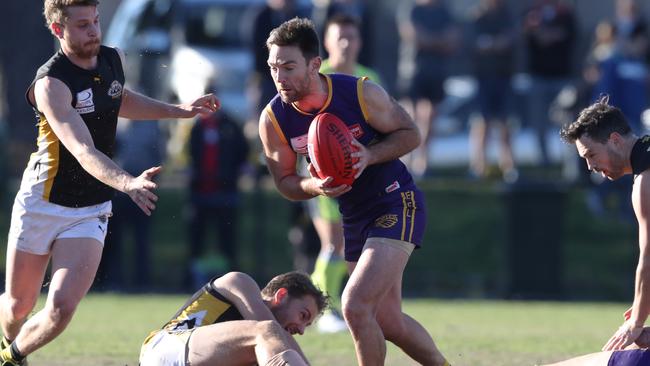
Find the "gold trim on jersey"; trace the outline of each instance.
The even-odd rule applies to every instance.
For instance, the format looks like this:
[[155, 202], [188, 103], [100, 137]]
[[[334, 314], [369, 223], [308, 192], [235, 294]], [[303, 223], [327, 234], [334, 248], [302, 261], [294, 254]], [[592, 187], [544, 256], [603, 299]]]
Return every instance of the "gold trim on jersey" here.
[[270, 104], [268, 104], [265, 108], [267, 114], [271, 120], [271, 121], [276, 132], [280, 138], [283, 143], [288, 145], [288, 142], [285, 136], [275, 115], [272, 109]]
[[363, 92], [363, 82], [369, 78], [365, 76], [364, 77], [360, 77], [357, 81], [357, 91], [358, 101], [362, 111], [363, 116], [365, 121], [368, 121], [369, 117], [369, 113], [367, 105], [365, 101], [364, 95]]
[[215, 296], [205, 291], [181, 310], [178, 315], [164, 326], [164, 329], [170, 330], [192, 329], [207, 324], [211, 324], [221, 317], [232, 305], [215, 297]]
[[322, 108], [317, 112], [315, 113], [311, 113], [303, 111], [300, 109], [298, 107], [295, 103], [291, 103], [292, 107], [299, 113], [304, 115], [311, 116], [319, 114], [325, 110], [329, 105], [331, 102], [333, 94], [332, 82], [330, 77], [327, 74], [318, 74], [324, 76], [327, 82], [328, 92], [328, 96], [326, 101]]
[[44, 115], [41, 114], [38, 129], [39, 133], [37, 143], [37, 145], [44, 144], [44, 149], [38, 146], [39, 151], [43, 150], [48, 153], [44, 156], [39, 158], [38, 162], [40, 170], [40, 165], [45, 165], [47, 172], [47, 177], [44, 183], [43, 198], [44, 200], [49, 202], [50, 195], [55, 178], [58, 172], [59, 164], [59, 139], [52, 130], [50, 125]]
[[[414, 191], [407, 191], [401, 193], [403, 204], [403, 214], [402, 223], [401, 240], [405, 241], [412, 242], [412, 237], [415, 225], [416, 203], [414, 195]], [[410, 227], [408, 230], [408, 239], [406, 239], [407, 223], [408, 222]]]

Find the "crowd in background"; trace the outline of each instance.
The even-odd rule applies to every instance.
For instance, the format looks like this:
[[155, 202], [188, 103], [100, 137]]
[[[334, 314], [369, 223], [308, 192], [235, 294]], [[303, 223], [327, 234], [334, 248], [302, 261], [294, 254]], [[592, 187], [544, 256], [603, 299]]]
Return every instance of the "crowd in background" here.
[[[247, 120], [238, 120], [223, 112], [196, 120], [182, 141], [186, 144], [189, 198], [185, 211], [190, 256], [185, 283], [202, 283], [211, 272], [238, 269], [236, 229], [239, 203], [237, 181], [240, 174], [263, 175], [266, 169], [256, 167], [259, 144], [254, 133], [243, 134], [246, 124], [255, 125], [260, 112], [276, 92], [266, 62], [265, 40], [271, 30], [283, 22], [297, 16], [312, 18], [322, 36], [328, 19], [345, 13], [359, 21], [361, 41], [355, 59], [362, 65], [374, 67], [372, 47], [397, 47], [400, 56], [394, 96], [414, 118], [424, 137], [423, 145], [404, 159], [418, 180], [437, 176], [430, 162], [432, 147], [436, 142], [441, 107], [449, 100], [449, 79], [453, 77], [453, 62], [462, 51], [470, 57], [473, 91], [466, 103], [470, 111], [462, 128], [468, 136], [470, 148], [467, 178], [472, 180], [499, 179], [511, 184], [522, 178], [513, 146], [514, 135], [523, 128], [533, 131], [539, 158], [537, 164], [545, 169], [563, 163], [564, 179], [579, 180], [592, 184], [588, 173], [572, 155], [565, 163], [550, 155], [548, 138], [554, 138], [560, 125], [574, 119], [576, 111], [602, 93], [611, 94], [613, 103], [622, 109], [638, 133], [643, 133], [642, 113], [648, 106], [650, 35], [643, 17], [633, 0], [613, 0], [616, 10], [611, 19], [603, 19], [594, 30], [593, 43], [583, 62], [576, 59], [576, 14], [568, 2], [557, 0], [534, 0], [523, 14], [514, 14], [504, 0], [482, 0], [462, 18], [454, 14], [445, 0], [418, 0], [401, 2], [395, 18], [399, 33], [399, 44], [389, 45], [374, 40], [370, 25], [373, 15], [367, 2], [348, 0], [316, 1], [311, 4], [294, 0], [268, 0], [266, 4], [250, 8], [248, 30], [243, 32], [253, 58], [253, 67], [248, 81], [257, 92], [250, 97], [251, 113]], [[140, 264], [149, 262], [149, 219], [135, 212], [118, 196], [115, 200], [116, 219], [108, 243], [104, 268], [119, 260], [121, 234], [131, 225], [138, 244], [135, 288], [148, 288], [149, 268]], [[129, 157], [137, 156], [151, 164], [164, 160], [164, 148], [154, 126], [151, 130], [144, 124], [138, 130], [129, 125], [117, 152], [127, 170]], [[319, 241], [300, 205], [296, 205], [294, 228], [288, 238], [296, 247], [296, 267], [312, 270], [316, 251], [304, 247]], [[595, 213], [604, 213], [610, 195], [618, 196], [621, 218], [631, 219], [631, 209], [627, 203], [629, 182], [597, 182], [589, 196], [589, 205]], [[514, 75], [523, 72], [527, 74], [525, 108], [516, 105]], [[499, 147], [495, 165], [487, 152], [494, 134]], [[106, 288], [122, 288], [124, 281], [119, 276], [108, 279]], [[209, 246], [204, 242], [209, 228], [217, 230], [216, 243]], [[516, 54], [524, 51], [525, 70], [517, 70]], [[138, 79], [143, 88], [148, 88], [144, 71]], [[146, 153], [133, 153], [135, 146]]]
[[[180, 224], [186, 227], [189, 258], [185, 283], [193, 287], [217, 271], [224, 272], [239, 268], [237, 233], [240, 177], [245, 176], [258, 183], [266, 171], [259, 160], [259, 142], [255, 133], [258, 114], [276, 93], [267, 65], [265, 41], [271, 29], [296, 16], [311, 17], [322, 36], [329, 19], [344, 14], [354, 17], [360, 25], [360, 45], [356, 58], [360, 65], [375, 69], [378, 78], [394, 87], [393, 94], [416, 121], [424, 138], [422, 146], [404, 159], [417, 179], [434, 179], [440, 175], [431, 163], [432, 150], [444, 128], [444, 115], [454, 113], [455, 96], [450, 80], [456, 77], [453, 64], [461, 54], [469, 58], [472, 92], [463, 100], [460, 131], [468, 136], [470, 149], [466, 177], [472, 181], [497, 180], [514, 183], [525, 179], [524, 168], [518, 158], [514, 140], [522, 130], [533, 131], [538, 159], [532, 164], [543, 169], [560, 169], [559, 178], [592, 186], [588, 204], [594, 213], [603, 214], [612, 196], [623, 221], [634, 219], [628, 202], [630, 183], [622, 179], [616, 182], [596, 182], [572, 153], [554, 157], [549, 148], [560, 125], [575, 119], [575, 113], [601, 94], [609, 94], [611, 103], [621, 108], [638, 135], [646, 131], [642, 113], [649, 108], [650, 31], [634, 0], [611, 0], [615, 12], [594, 28], [588, 52], [583, 56], [577, 43], [577, 14], [568, 1], [552, 0], [530, 0], [525, 13], [514, 13], [504, 0], [482, 0], [460, 17], [445, 0], [402, 0], [394, 17], [399, 36], [397, 44], [387, 44], [373, 34], [379, 14], [369, 1], [357, 0], [268, 0], [251, 8], [242, 34], [254, 61], [248, 80], [240, 80], [258, 92], [249, 95], [250, 114], [244, 119], [222, 112], [195, 120], [183, 134], [184, 169], [188, 200]], [[106, 289], [124, 289], [126, 282], [119, 269], [124, 234], [131, 231], [137, 246], [133, 287], [138, 290], [150, 287], [151, 218], [145, 216], [127, 199], [119, 195], [114, 199], [114, 212], [99, 279]], [[165, 140], [179, 137], [165, 135], [157, 123], [122, 121], [118, 135], [117, 158], [127, 171], [137, 172], [146, 167], [177, 158], [169, 155]], [[296, 226], [288, 241], [298, 244], [297, 254], [311, 253], [312, 260], [296, 260], [297, 266], [310, 271], [317, 251], [304, 250], [305, 241], [319, 241], [300, 207], [296, 205]], [[161, 78], [150, 72], [154, 67], [142, 54], [136, 88], [150, 95], [157, 95]], [[376, 48], [400, 50], [395, 81], [377, 69]], [[499, 144], [495, 163], [488, 152], [492, 140]], [[215, 244], [206, 242], [205, 230], [216, 229]], [[516, 59], [522, 53], [525, 61], [522, 66]]]

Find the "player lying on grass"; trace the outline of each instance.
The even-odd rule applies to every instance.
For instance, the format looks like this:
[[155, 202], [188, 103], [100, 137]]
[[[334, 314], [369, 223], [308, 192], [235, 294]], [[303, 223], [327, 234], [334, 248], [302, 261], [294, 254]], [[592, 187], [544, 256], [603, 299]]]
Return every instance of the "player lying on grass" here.
[[276, 276], [261, 290], [252, 278], [241, 272], [231, 272], [208, 283], [193, 295], [179, 311], [162, 328], [151, 333], [145, 340], [141, 349], [140, 366], [197, 366], [218, 365], [222, 366], [257, 365], [308, 365], [306, 359], [292, 335], [301, 334], [328, 305], [328, 299], [311, 281], [308, 275], [297, 272], [291, 272]]
[[650, 346], [650, 327], [645, 327], [633, 345], [629, 346], [627, 350], [613, 351], [606, 351], [588, 354], [546, 366], [643, 366], [650, 365], [650, 350], [646, 349]]

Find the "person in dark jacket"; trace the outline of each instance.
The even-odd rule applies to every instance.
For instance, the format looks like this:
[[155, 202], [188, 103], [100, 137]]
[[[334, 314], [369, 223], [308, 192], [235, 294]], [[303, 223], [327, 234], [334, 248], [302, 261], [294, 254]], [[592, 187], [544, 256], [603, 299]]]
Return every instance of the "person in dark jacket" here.
[[[191, 173], [190, 184], [190, 215], [189, 219], [190, 259], [194, 264], [203, 255], [206, 230], [209, 226], [217, 229], [219, 254], [226, 260], [226, 266], [232, 269], [237, 268], [237, 241], [236, 237], [238, 210], [240, 202], [237, 183], [241, 168], [245, 164], [249, 149], [248, 144], [240, 126], [226, 113], [220, 111], [210, 115], [197, 118], [191, 131], [190, 142]], [[205, 278], [194, 278], [202, 283]]]

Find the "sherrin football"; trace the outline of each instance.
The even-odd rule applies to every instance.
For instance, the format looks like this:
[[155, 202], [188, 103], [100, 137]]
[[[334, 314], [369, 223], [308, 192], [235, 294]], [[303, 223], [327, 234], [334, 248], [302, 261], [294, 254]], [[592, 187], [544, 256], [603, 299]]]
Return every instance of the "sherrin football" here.
[[334, 115], [330, 113], [320, 113], [312, 121], [308, 133], [308, 152], [310, 160], [320, 178], [324, 179], [330, 176], [334, 179], [328, 186], [334, 187], [345, 184], [350, 185], [354, 182], [356, 171], [352, 166], [357, 162], [358, 158], [354, 158], [350, 155], [358, 149], [351, 144], [353, 138], [352, 134], [344, 122]]

